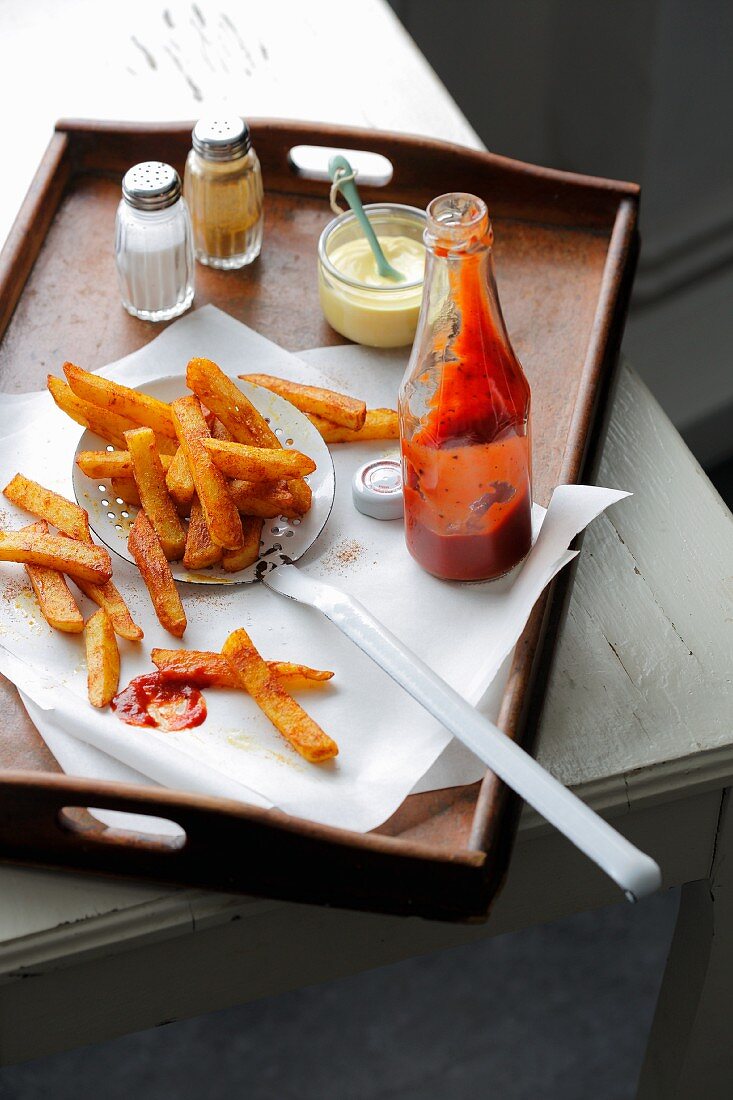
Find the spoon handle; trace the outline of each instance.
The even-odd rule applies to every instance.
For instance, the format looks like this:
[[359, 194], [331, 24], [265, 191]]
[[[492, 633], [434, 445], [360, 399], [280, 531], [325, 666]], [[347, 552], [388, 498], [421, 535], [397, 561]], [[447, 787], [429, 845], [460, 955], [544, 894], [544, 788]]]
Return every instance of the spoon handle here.
[[292, 566], [283, 565], [273, 570], [263, 578], [267, 586], [300, 602], [317, 608], [419, 703], [525, 800], [618, 884], [629, 900], [634, 901], [659, 889], [661, 882], [660, 870], [655, 861], [639, 850], [542, 767], [538, 762], [482, 715], [352, 597], [328, 584], [316, 581]]
[[385, 257], [372, 226], [365, 212], [353, 177], [354, 173], [350, 164], [346, 158], [340, 154], [332, 157], [329, 162], [329, 175], [331, 179], [338, 187], [357, 219], [365, 235], [376, 260], [379, 275], [399, 281], [403, 281], [405, 276], [394, 268]]

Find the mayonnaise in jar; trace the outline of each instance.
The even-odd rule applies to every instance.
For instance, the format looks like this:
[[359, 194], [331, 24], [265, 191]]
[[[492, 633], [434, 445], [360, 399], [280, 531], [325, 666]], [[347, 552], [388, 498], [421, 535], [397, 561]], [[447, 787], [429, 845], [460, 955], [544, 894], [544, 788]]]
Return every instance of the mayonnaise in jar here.
[[319, 242], [319, 294], [324, 316], [336, 331], [359, 344], [378, 347], [395, 347], [411, 344], [415, 333], [422, 297], [425, 249], [422, 239], [425, 223], [425, 213], [415, 208], [394, 204], [372, 204], [364, 207], [388, 261], [406, 277], [400, 283], [380, 275], [373, 254], [353, 214], [349, 212], [339, 216], [326, 227]]

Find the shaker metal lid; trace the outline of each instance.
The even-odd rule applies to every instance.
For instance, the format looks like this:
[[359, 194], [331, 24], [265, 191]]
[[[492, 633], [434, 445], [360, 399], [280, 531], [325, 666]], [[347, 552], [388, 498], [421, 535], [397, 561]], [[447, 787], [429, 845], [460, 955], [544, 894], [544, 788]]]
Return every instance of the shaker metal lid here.
[[216, 116], [218, 117], [200, 119], [195, 125], [192, 135], [193, 149], [205, 159], [222, 161], [233, 160], [247, 153], [251, 147], [251, 137], [249, 128], [246, 122], [238, 116]]
[[175, 169], [165, 163], [157, 161], [146, 161], [138, 164], [129, 169], [123, 178], [122, 187], [123, 196], [127, 203], [135, 209], [148, 211], [161, 210], [173, 205], [181, 196], [181, 184], [179, 176]]
[[366, 515], [383, 520], [400, 518], [403, 513], [403, 500], [401, 471], [399, 462], [391, 459], [377, 459], [369, 462], [359, 468], [355, 473], [352, 484], [353, 501], [356, 509]]

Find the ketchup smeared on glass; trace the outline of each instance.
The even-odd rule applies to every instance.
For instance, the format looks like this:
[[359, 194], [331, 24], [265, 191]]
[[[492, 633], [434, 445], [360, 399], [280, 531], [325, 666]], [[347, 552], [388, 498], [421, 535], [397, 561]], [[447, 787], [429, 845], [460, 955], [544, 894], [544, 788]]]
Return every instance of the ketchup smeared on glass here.
[[165, 680], [159, 672], [136, 676], [112, 701], [111, 706], [121, 720], [133, 726], [160, 728], [168, 732], [192, 728], [204, 723], [207, 713], [206, 704], [202, 694], [197, 688], [187, 684], [178, 684]]
[[406, 543], [411, 554], [425, 570], [443, 579], [468, 580], [492, 579], [506, 573], [527, 555], [531, 544], [531, 442], [529, 422], [530, 388], [505, 331], [491, 266], [492, 233], [485, 204], [471, 195], [450, 195], [434, 200], [428, 209], [428, 265], [420, 326], [401, 394], [400, 411], [403, 463]]

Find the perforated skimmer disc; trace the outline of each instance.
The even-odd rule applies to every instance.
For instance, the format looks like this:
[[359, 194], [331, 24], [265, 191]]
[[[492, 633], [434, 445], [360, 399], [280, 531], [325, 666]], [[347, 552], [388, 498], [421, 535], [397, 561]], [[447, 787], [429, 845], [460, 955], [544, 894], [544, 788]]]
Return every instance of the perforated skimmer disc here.
[[[289, 519], [283, 516], [264, 520], [259, 561], [241, 572], [230, 573], [217, 566], [198, 571], [188, 571], [181, 562], [170, 562], [173, 577], [179, 581], [204, 584], [232, 584], [253, 582], [262, 570], [261, 562], [269, 563], [283, 555], [293, 561], [301, 558], [321, 533], [331, 512], [335, 491], [334, 467], [329, 450], [320, 434], [304, 414], [283, 398], [261, 387], [235, 379], [237, 385], [268, 422], [283, 446], [307, 454], [316, 464], [316, 470], [305, 478], [312, 491], [312, 508], [303, 518]], [[127, 539], [138, 508], [123, 501], [112, 489], [110, 479], [89, 479], [74, 462], [73, 475], [74, 492], [78, 503], [88, 511], [90, 527], [99, 540], [119, 556], [134, 564], [134, 560], [128, 549]], [[182, 376], [158, 379], [137, 388], [168, 403], [189, 393]], [[114, 449], [88, 429], [81, 435], [74, 458], [80, 451]]]

